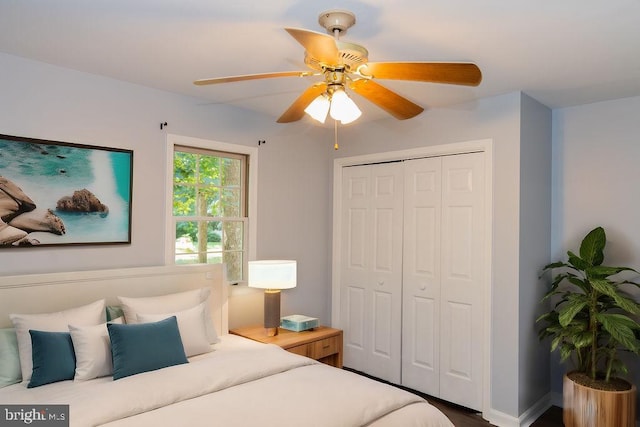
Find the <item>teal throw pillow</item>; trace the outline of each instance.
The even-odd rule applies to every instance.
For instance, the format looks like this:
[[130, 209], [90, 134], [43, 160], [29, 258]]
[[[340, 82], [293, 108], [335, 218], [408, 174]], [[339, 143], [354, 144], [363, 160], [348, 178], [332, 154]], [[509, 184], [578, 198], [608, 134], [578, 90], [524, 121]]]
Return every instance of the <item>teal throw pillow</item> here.
[[6, 328], [4, 329], [0, 329], [0, 388], [20, 382], [22, 378], [16, 332], [14, 328]]
[[113, 376], [114, 380], [137, 374], [180, 364], [188, 363], [179, 331], [176, 316], [156, 322], [140, 324], [107, 324], [110, 339], [113, 364]]
[[49, 332], [33, 330], [29, 330], [32, 343], [32, 352], [33, 368], [32, 375], [27, 387], [31, 388], [65, 380], [70, 380], [74, 379], [76, 359], [70, 333], [66, 332]]
[[116, 319], [122, 317], [124, 320], [124, 312], [122, 307], [121, 306], [113, 305], [109, 305], [105, 307], [106, 313], [106, 320], [108, 321], [112, 321]]

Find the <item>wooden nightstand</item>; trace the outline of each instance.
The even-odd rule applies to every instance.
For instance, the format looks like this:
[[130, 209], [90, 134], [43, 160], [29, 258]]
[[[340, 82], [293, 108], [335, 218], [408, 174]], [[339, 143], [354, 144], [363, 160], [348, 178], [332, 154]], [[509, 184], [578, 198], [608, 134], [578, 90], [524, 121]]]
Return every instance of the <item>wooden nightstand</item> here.
[[279, 327], [279, 334], [271, 337], [266, 335], [265, 327], [261, 326], [255, 326], [243, 327], [230, 330], [230, 333], [264, 343], [268, 343], [275, 344], [290, 352], [308, 357], [338, 368], [342, 368], [343, 360], [343, 331], [323, 326], [317, 327], [311, 330], [294, 332]]

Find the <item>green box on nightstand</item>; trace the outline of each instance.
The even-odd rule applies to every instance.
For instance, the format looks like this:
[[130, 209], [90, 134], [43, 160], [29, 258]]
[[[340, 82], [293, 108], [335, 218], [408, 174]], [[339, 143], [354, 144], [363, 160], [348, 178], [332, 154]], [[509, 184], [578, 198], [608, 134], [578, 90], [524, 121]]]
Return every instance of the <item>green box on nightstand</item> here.
[[281, 322], [280, 327], [289, 330], [297, 332], [315, 328], [315, 327], [319, 326], [318, 320], [319, 319], [302, 315], [289, 315], [281, 318]]

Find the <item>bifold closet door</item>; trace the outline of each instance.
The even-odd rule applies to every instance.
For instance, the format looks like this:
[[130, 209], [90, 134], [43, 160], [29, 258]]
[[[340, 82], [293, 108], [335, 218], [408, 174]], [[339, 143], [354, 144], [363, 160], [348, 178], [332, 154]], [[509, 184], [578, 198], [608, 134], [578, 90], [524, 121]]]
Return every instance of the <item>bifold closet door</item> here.
[[440, 157], [405, 161], [404, 196], [403, 318], [402, 331], [402, 385], [435, 396], [440, 396], [440, 258], [442, 162]]
[[478, 410], [482, 409], [483, 325], [484, 271], [485, 259], [484, 236], [484, 166], [482, 152], [406, 161], [404, 204], [404, 239], [402, 384], [454, 403]]
[[402, 162], [348, 167], [343, 168], [342, 209], [341, 268], [341, 319], [344, 331], [344, 365], [394, 383], [400, 383], [402, 262], [402, 238], [403, 216], [402, 212], [403, 174]]
[[441, 260], [441, 321], [440, 398], [478, 410], [482, 410], [484, 298], [484, 280], [486, 260], [485, 235], [485, 208], [484, 153], [474, 153], [443, 157]]

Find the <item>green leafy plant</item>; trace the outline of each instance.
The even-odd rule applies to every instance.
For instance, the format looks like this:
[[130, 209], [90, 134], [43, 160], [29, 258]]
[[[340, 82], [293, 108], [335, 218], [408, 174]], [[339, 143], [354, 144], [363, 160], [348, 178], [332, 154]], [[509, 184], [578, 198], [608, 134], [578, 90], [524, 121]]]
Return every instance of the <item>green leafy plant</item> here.
[[627, 367], [619, 358], [621, 350], [639, 354], [640, 350], [640, 325], [634, 316], [640, 314], [640, 305], [621, 287], [626, 284], [640, 288], [638, 283], [619, 277], [613, 277], [623, 272], [639, 272], [629, 267], [611, 267], [603, 265], [606, 236], [603, 227], [597, 227], [586, 235], [580, 246], [579, 255], [568, 250], [568, 262], [554, 262], [544, 267], [543, 274], [553, 269], [563, 269], [554, 278], [548, 291], [542, 301], [551, 301], [552, 307], [550, 311], [543, 314], [535, 322], [542, 324], [539, 333], [540, 340], [551, 337], [551, 351], [559, 350], [562, 363], [572, 358], [576, 370], [587, 375], [593, 380], [603, 380], [607, 382], [619, 375], [627, 373]]

